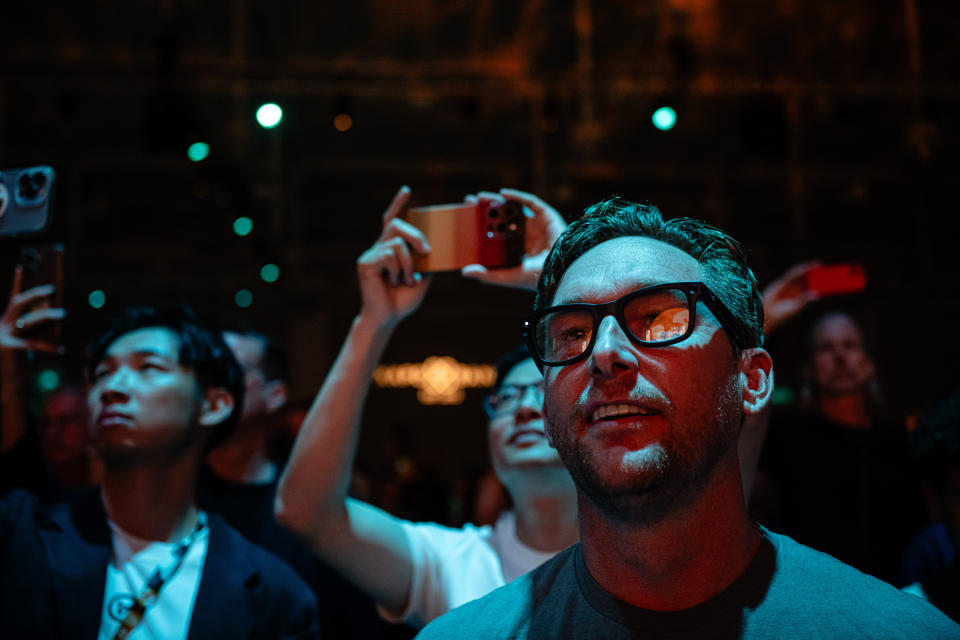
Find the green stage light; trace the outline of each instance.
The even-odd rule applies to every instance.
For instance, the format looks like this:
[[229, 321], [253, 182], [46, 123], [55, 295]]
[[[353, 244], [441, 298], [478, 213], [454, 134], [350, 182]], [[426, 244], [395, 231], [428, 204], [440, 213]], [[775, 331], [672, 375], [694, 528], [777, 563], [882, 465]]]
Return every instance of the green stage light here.
[[241, 289], [236, 292], [234, 299], [237, 306], [243, 308], [247, 308], [251, 306], [253, 299], [253, 295], [249, 290], [245, 289]]
[[258, 122], [263, 128], [270, 129], [275, 127], [281, 122], [283, 115], [281, 107], [274, 103], [266, 103], [257, 108], [256, 117]]
[[659, 108], [653, 113], [652, 120], [653, 123], [656, 128], [662, 131], [666, 131], [670, 130], [675, 126], [677, 119], [677, 113], [670, 107], [664, 106]]
[[50, 369], [45, 369], [38, 374], [37, 379], [37, 385], [41, 391], [48, 393], [56, 389], [60, 383], [60, 375], [56, 370]]
[[199, 162], [207, 158], [210, 152], [210, 145], [204, 142], [195, 142], [188, 147], [187, 151], [187, 155], [190, 160], [194, 162]]
[[254, 225], [252, 219], [245, 216], [236, 218], [233, 224], [233, 230], [236, 235], [241, 237], [249, 235], [252, 231]]
[[260, 271], [260, 276], [263, 281], [269, 283], [273, 283], [278, 280], [280, 272], [279, 267], [275, 264], [270, 263], [263, 266]]
[[89, 293], [88, 298], [88, 303], [92, 308], [96, 309], [100, 309], [105, 305], [106, 301], [106, 296], [103, 290], [94, 290]]

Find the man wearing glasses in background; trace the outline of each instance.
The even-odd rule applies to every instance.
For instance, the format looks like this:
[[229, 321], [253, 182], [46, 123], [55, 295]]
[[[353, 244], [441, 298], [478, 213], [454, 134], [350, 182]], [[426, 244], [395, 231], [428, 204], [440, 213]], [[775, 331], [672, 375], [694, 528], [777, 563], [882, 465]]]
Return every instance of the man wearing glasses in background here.
[[741, 638], [810, 637], [957, 638], [960, 629], [932, 607], [825, 555], [761, 528], [747, 517], [736, 442], [746, 418], [760, 414], [771, 400], [773, 367], [762, 345], [763, 312], [758, 287], [740, 245], [725, 232], [689, 218], [664, 221], [655, 207], [614, 199], [593, 206], [566, 230], [549, 253], [539, 284], [535, 312], [524, 324], [528, 342], [544, 375], [546, 432], [577, 486], [581, 541], [522, 578], [432, 623], [419, 638], [477, 637], [490, 638]]
[[[498, 366], [498, 387], [487, 406], [490, 413], [489, 442], [494, 469], [513, 499], [514, 509], [501, 516], [494, 526], [454, 529], [431, 523], [411, 523], [347, 496], [365, 398], [375, 369], [397, 324], [418, 307], [428, 289], [428, 279], [413, 271], [412, 253], [427, 253], [430, 249], [422, 232], [398, 218], [411, 193], [403, 187], [385, 212], [383, 232], [375, 244], [357, 260], [362, 304], [338, 356], [302, 426], [281, 482], [277, 500], [277, 521], [297, 533], [323, 559], [378, 602], [385, 618], [420, 626], [453, 608], [481, 596], [538, 566], [577, 540], [576, 494], [570, 476], [544, 434], [542, 376], [528, 353], [513, 353]], [[565, 225], [558, 213], [533, 195], [510, 190], [503, 194], [522, 202], [533, 216], [528, 219], [524, 266], [472, 276], [500, 284], [532, 287], [547, 251]]]

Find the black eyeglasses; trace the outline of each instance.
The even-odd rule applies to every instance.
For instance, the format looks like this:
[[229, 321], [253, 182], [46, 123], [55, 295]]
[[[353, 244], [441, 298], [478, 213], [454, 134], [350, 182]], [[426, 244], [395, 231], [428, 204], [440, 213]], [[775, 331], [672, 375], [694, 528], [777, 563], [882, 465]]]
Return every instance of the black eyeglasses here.
[[516, 409], [526, 397], [528, 391], [533, 390], [536, 403], [542, 404], [544, 399], [544, 384], [542, 379], [535, 383], [529, 384], [504, 384], [494, 393], [489, 394], [484, 400], [484, 408], [487, 413], [488, 417], [492, 418], [499, 413], [504, 413]]
[[600, 304], [582, 303], [563, 304], [546, 308], [536, 312], [524, 320], [523, 331], [538, 366], [561, 366], [582, 360], [593, 350], [600, 321], [608, 315], [613, 315], [624, 333], [636, 344], [649, 347], [663, 347], [678, 343], [690, 336], [695, 327], [697, 302], [702, 300], [728, 334], [738, 349], [744, 348], [748, 343], [743, 326], [720, 300], [702, 282], [681, 282], [654, 285], [639, 289], [610, 302]]

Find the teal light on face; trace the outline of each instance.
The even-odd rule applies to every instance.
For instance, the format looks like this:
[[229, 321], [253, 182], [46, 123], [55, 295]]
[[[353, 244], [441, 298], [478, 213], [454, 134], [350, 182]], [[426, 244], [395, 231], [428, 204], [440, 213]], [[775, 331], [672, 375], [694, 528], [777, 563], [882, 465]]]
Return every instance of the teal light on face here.
[[256, 117], [258, 122], [263, 128], [270, 129], [276, 127], [281, 122], [283, 115], [282, 109], [276, 103], [266, 103], [257, 108]]
[[37, 377], [37, 385], [42, 392], [48, 393], [56, 389], [60, 383], [60, 374], [55, 370], [51, 369], [47, 369], [40, 372]]
[[280, 271], [278, 265], [270, 263], [263, 266], [260, 271], [260, 276], [262, 280], [268, 283], [272, 283], [278, 280]]
[[195, 142], [188, 147], [187, 151], [187, 155], [190, 160], [194, 162], [199, 162], [207, 158], [210, 152], [210, 148], [208, 144], [204, 142]]
[[233, 229], [235, 234], [242, 237], [250, 234], [253, 228], [253, 222], [251, 218], [244, 216], [236, 219], [233, 224]]
[[665, 106], [657, 109], [652, 116], [652, 121], [655, 127], [662, 131], [666, 131], [670, 130], [675, 126], [677, 118], [676, 112], [671, 107]]
[[106, 296], [103, 290], [95, 290], [90, 292], [88, 296], [88, 303], [92, 308], [97, 309], [102, 308], [105, 304], [106, 300]]
[[247, 308], [251, 306], [253, 300], [253, 296], [250, 291], [245, 289], [241, 289], [236, 292], [234, 300], [237, 306], [243, 308]]

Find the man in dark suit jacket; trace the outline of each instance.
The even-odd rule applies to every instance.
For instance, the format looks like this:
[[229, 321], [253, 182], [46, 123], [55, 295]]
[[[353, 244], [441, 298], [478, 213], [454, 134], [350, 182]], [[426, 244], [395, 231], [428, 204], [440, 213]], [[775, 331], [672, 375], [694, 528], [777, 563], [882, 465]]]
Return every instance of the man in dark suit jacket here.
[[[10, 637], [59, 638], [159, 638], [312, 638], [317, 636], [316, 603], [307, 586], [286, 565], [240, 536], [215, 515], [207, 515], [195, 505], [196, 474], [206, 449], [225, 436], [235, 424], [243, 398], [243, 372], [219, 335], [199, 323], [189, 308], [126, 308], [112, 327], [91, 344], [88, 370], [91, 386], [88, 398], [91, 438], [103, 467], [101, 490], [81, 494], [68, 502], [41, 508], [32, 495], [16, 491], [0, 502], [0, 629]], [[14, 327], [29, 330], [30, 314], [23, 314]]]

